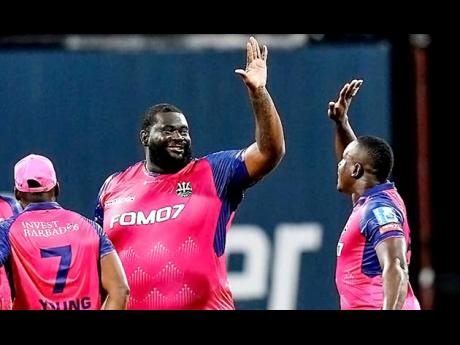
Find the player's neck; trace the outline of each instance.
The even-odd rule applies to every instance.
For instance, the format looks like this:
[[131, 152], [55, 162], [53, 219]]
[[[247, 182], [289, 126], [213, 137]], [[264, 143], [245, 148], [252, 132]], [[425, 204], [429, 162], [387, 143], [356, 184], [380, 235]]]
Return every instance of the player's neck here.
[[374, 187], [380, 183], [374, 178], [374, 177], [365, 175], [358, 180], [357, 180], [354, 186], [352, 196], [353, 194], [353, 202], [357, 201], [366, 191]]
[[53, 199], [49, 199], [31, 200], [20, 200], [19, 202], [22, 208], [24, 209], [31, 204], [43, 203], [50, 202], [56, 202], [56, 200], [54, 197]]
[[183, 169], [186, 165], [181, 166], [164, 168], [155, 163], [150, 161], [151, 160], [146, 160], [144, 164], [147, 173], [152, 174], [174, 174], [178, 172]]

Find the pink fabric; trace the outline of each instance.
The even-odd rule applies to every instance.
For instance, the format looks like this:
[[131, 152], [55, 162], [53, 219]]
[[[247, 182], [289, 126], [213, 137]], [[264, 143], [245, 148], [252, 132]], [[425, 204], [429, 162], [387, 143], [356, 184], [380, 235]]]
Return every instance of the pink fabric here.
[[[234, 309], [232, 295], [227, 278], [225, 254], [217, 258], [213, 245], [215, 231], [222, 203], [217, 194], [209, 162], [204, 159], [192, 162], [178, 173], [171, 175], [149, 175], [145, 170], [143, 162], [134, 165], [112, 179], [99, 199], [104, 208], [104, 228], [118, 253], [123, 264], [131, 291], [128, 309]], [[179, 185], [188, 185], [194, 190], [190, 195], [179, 195]]]
[[[0, 267], [0, 310], [10, 310], [12, 301], [11, 300], [11, 293], [9, 284], [6, 273], [4, 267]], [[13, 211], [10, 205], [4, 200], [0, 199], [0, 222], [12, 216], [13, 215]]]
[[[60, 208], [54, 209], [24, 211], [12, 224], [9, 233], [9, 238], [11, 245], [11, 260], [13, 273], [16, 278], [15, 290], [16, 294], [12, 309], [62, 310], [75, 309], [100, 309], [101, 304], [100, 293], [100, 282], [98, 269], [100, 249], [100, 237], [90, 222], [77, 213]], [[60, 281], [65, 283], [61, 291], [55, 291], [60, 275], [65, 277]]]
[[[366, 242], [365, 236], [361, 233], [360, 224], [366, 206], [370, 199], [369, 197], [364, 203], [359, 203], [355, 206], [351, 215], [341, 235], [337, 249], [336, 283], [340, 298], [341, 309], [358, 309], [377, 310], [382, 309], [383, 303], [383, 285], [382, 276], [369, 277], [362, 272], [363, 256], [364, 249]], [[420, 306], [409, 283], [408, 291], [405, 303], [403, 309], [419, 310]], [[393, 189], [385, 192], [404, 215], [404, 219], [407, 219], [405, 206], [397, 191]], [[406, 243], [410, 243], [410, 229], [406, 220], [403, 225], [403, 230]], [[408, 265], [410, 261], [410, 250], [406, 254]]]
[[[32, 192], [30, 193], [45, 192], [51, 190], [56, 185], [57, 181], [56, 174], [52, 163], [48, 158], [41, 156], [32, 154], [22, 159], [15, 165], [14, 170], [15, 185], [18, 190], [24, 192]], [[31, 188], [28, 184], [28, 180], [33, 180], [39, 183], [40, 187]]]

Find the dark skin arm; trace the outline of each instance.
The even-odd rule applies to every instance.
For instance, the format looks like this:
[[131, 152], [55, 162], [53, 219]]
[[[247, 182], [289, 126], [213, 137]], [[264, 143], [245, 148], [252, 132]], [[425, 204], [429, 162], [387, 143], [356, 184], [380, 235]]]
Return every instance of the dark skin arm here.
[[407, 295], [408, 287], [408, 267], [405, 254], [406, 252], [406, 246], [405, 239], [401, 237], [395, 238], [388, 238], [377, 245], [376, 250], [382, 271], [384, 294], [383, 310], [400, 310], [403, 306]]
[[125, 310], [128, 302], [129, 294], [129, 289], [125, 273], [120, 260], [116, 252], [115, 251], [104, 256], [101, 260], [101, 279], [103, 288], [107, 293], [107, 297], [101, 309], [106, 310]]
[[335, 148], [337, 161], [341, 161], [345, 148], [353, 141], [357, 138], [349, 122], [348, 116], [348, 112], [352, 99], [357, 93], [363, 82], [362, 80], [354, 80], [349, 83], [345, 84], [340, 92], [338, 100], [335, 102], [330, 102], [328, 112], [329, 118], [334, 121], [336, 125], [335, 138]]
[[250, 177], [254, 180], [260, 179], [266, 175], [278, 165], [285, 153], [285, 145], [283, 129], [280, 118], [273, 101], [269, 93], [266, 88], [267, 78], [267, 64], [268, 50], [266, 46], [261, 50], [257, 41], [252, 36], [247, 44], [247, 64], [245, 70], [239, 69], [235, 71], [242, 78], [248, 89], [250, 99], [255, 117], [256, 128], [255, 133], [256, 142], [247, 148], [244, 159]]

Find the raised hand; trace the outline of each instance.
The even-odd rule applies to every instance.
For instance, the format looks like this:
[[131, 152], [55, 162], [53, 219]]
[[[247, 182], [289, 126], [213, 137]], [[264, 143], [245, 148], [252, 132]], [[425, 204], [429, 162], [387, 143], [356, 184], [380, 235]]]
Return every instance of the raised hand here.
[[345, 84], [340, 93], [338, 100], [335, 102], [330, 102], [329, 104], [328, 115], [330, 119], [336, 122], [340, 122], [348, 115], [348, 111], [353, 97], [357, 94], [360, 88], [363, 83], [363, 80], [354, 80], [349, 83]]
[[249, 41], [246, 46], [247, 48], [247, 62], [245, 70], [241, 69], [235, 70], [235, 73], [239, 75], [250, 90], [254, 91], [258, 89], [266, 86], [267, 80], [267, 65], [266, 65], [268, 54], [268, 49], [264, 44], [262, 52], [258, 43], [254, 37], [250, 37]]

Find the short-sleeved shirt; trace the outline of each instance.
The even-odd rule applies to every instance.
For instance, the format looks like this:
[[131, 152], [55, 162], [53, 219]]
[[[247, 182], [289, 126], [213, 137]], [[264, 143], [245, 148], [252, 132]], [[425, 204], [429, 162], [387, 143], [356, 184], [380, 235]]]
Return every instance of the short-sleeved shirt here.
[[[366, 191], [357, 201], [342, 233], [337, 248], [336, 283], [340, 297], [341, 309], [381, 309], [383, 305], [383, 288], [382, 271], [375, 248], [383, 241], [391, 237], [397, 237], [404, 238], [407, 248], [406, 258], [409, 265], [410, 259], [410, 231], [404, 203], [393, 183], [384, 183], [376, 186]], [[408, 292], [403, 309], [421, 309], [409, 283]]]
[[234, 309], [232, 294], [227, 277], [226, 260], [224, 253], [226, 236], [236, 209], [243, 197], [243, 193], [250, 183], [247, 169], [242, 156], [243, 151], [224, 151], [193, 160], [179, 172], [172, 174], [159, 174], [149, 173], [145, 167], [145, 162], [139, 162], [120, 173], [110, 176], [101, 189], [96, 210], [96, 220], [101, 224], [116, 248], [125, 270], [130, 288], [130, 299], [127, 309]]
[[99, 225], [77, 213], [64, 209], [57, 202], [43, 202], [28, 205], [21, 213], [8, 219], [0, 225], [0, 265], [8, 264], [11, 270], [9, 278], [13, 283], [13, 291], [14, 296], [13, 309], [79, 310], [92, 309], [100, 309], [101, 304], [99, 267], [101, 257], [110, 253], [114, 250], [112, 245]]

